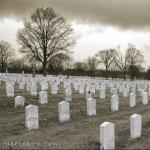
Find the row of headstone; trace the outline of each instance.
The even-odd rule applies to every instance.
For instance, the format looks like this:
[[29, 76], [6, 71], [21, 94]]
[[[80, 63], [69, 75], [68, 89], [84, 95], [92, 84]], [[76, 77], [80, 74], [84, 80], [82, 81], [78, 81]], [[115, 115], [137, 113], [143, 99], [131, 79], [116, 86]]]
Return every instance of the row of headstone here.
[[[116, 95], [112, 95], [111, 100], [111, 109], [113, 112], [118, 111], [119, 107], [119, 103], [118, 96]], [[134, 92], [132, 93], [130, 93], [129, 101], [130, 107], [135, 107], [136, 105], [136, 96]], [[149, 104], [148, 103], [148, 96], [147, 92], [143, 92], [142, 97], [142, 101], [143, 105]]]
[[[22, 90], [26, 89], [27, 92], [31, 92], [29, 93], [33, 96], [37, 96], [37, 83], [39, 82], [41, 86], [41, 90], [44, 91], [48, 90], [48, 82], [46, 81], [49, 81], [50, 82], [51, 80], [43, 81], [38, 81], [38, 79], [34, 79], [34, 81], [32, 78], [26, 79], [21, 79], [18, 77], [19, 79], [16, 78], [16, 80], [11, 80], [11, 78], [4, 80], [5, 83], [6, 81], [6, 93], [8, 97], [14, 97], [14, 85], [16, 81], [19, 85], [19, 89]], [[52, 84], [51, 82], [50, 86], [51, 84], [51, 94], [57, 94], [58, 90], [58, 86], [60, 83], [60, 81], [56, 80], [54, 83], [52, 79]], [[41, 78], [40, 78], [41, 80], [43, 79]]]
[[[100, 149], [103, 150], [111, 149], [115, 149], [115, 127], [114, 123], [109, 122], [105, 122], [100, 125]], [[138, 114], [133, 114], [130, 118], [130, 138], [133, 139], [139, 138], [141, 137], [142, 125], [142, 116]]]
[[[92, 115], [96, 115], [96, 100], [90, 97], [92, 96], [90, 95], [87, 100], [87, 115], [92, 116]], [[119, 107], [119, 102], [118, 97], [117, 95], [113, 95], [111, 98], [111, 111], [114, 112], [118, 111]], [[39, 103], [42, 104], [47, 104], [48, 102], [48, 98], [47, 91], [43, 91], [39, 92]], [[71, 89], [66, 89], [65, 92], [65, 101], [66, 101], [70, 102], [72, 98], [72, 96]], [[136, 104], [136, 99], [134, 93], [131, 93], [130, 96], [130, 100], [129, 98], [130, 103], [130, 107], [134, 107]], [[143, 104], [147, 104], [148, 102], [148, 96], [146, 92], [144, 92], [143, 95]], [[20, 104], [17, 103], [19, 103], [18, 101], [19, 99], [20, 103], [24, 103], [21, 96], [15, 98], [15, 107]]]
[[[115, 125], [112, 123], [108, 122], [104, 122], [104, 123], [100, 125], [100, 148], [103, 149], [115, 149]], [[30, 106], [26, 106], [25, 111], [25, 125], [28, 131], [29, 130], [38, 129], [39, 127], [38, 109], [38, 106], [32, 105], [28, 105]], [[130, 118], [130, 136], [133, 140], [134, 139], [141, 137], [142, 123], [142, 119], [141, 115], [135, 114], [133, 114]], [[61, 101], [58, 106], [59, 114], [59, 121], [62, 122], [67, 121], [70, 119], [69, 106], [69, 102], [65, 101]], [[90, 111], [90, 108], [88, 114], [91, 115], [96, 114], [96, 112]], [[94, 100], [91, 102], [95, 104], [95, 101]], [[91, 101], [89, 100], [88, 104], [90, 104]]]
[[[39, 103], [42, 104], [47, 104], [48, 102], [48, 98], [47, 91], [43, 91], [39, 92]], [[25, 98], [22, 96], [16, 96], [15, 99], [15, 107], [24, 107]]]
[[[88, 80], [90, 79], [83, 80], [82, 78], [80, 79], [69, 79], [65, 80], [61, 78], [64, 84], [64, 88], [67, 89], [72, 83], [74, 86], [75, 90], [77, 90], [82, 94], [88, 92], [86, 91], [90, 91], [92, 93], [90, 94], [95, 93], [95, 89], [99, 90], [101, 99], [105, 98], [105, 92], [106, 88], [110, 88], [112, 95], [117, 95], [118, 91], [122, 93], [124, 97], [128, 97], [130, 89], [132, 93], [136, 91], [136, 87], [137, 88], [141, 91], [141, 94], [147, 90], [149, 96], [150, 94], [150, 82], [142, 81], [133, 81], [135, 82], [127, 81], [122, 81], [116, 80], [118, 81], [107, 80], [109, 81], [101, 80]], [[51, 94], [57, 94], [58, 90], [58, 86], [60, 83], [60, 79], [58, 78], [53, 78], [50, 76], [46, 78], [45, 78], [41, 76], [40, 75], [33, 79], [31, 76], [25, 77], [26, 76], [16, 75], [14, 73], [14, 76], [10, 76], [10, 75], [5, 78], [4, 77], [0, 80], [4, 80], [6, 82], [10, 82], [15, 83], [15, 82], [19, 83], [19, 89], [24, 89], [26, 86], [26, 90], [31, 92], [31, 95], [36, 96], [37, 96], [37, 84], [38, 82], [41, 86], [41, 90], [45, 92], [48, 88], [48, 82], [51, 86]]]
[[[65, 101], [62, 101], [58, 103], [58, 107], [59, 119], [60, 122], [64, 122], [69, 120], [70, 118], [70, 113], [69, 102]], [[33, 105], [28, 105], [30, 106], [26, 106], [25, 109], [26, 112], [25, 115], [28, 116], [29, 113], [31, 119], [27, 119], [28, 118], [30, 117], [27, 117], [26, 116], [27, 128], [28, 126], [29, 130], [34, 128], [34, 126], [32, 128], [31, 126], [35, 124], [36, 121], [38, 123], [36, 119], [32, 119], [32, 118], [36, 118], [38, 119], [38, 117], [34, 117], [39, 115], [34, 113], [38, 113], [38, 105], [37, 107]], [[92, 98], [91, 98], [87, 100], [87, 115], [90, 116], [95, 116], [96, 114], [96, 100]], [[24, 101], [23, 97], [19, 96], [15, 98], [17, 99], [16, 100], [15, 103], [18, 100], [20, 103], [22, 99], [22, 103], [24, 102], [23, 99]], [[22, 105], [18, 105], [20, 104], [19, 102], [17, 106], [23, 106], [23, 103]], [[44, 92], [46, 91], [42, 91], [42, 95], [43, 93]], [[33, 113], [33, 117], [32, 116], [31, 114]], [[36, 125], [35, 125], [36, 128], [38, 126]], [[33, 120], [33, 123], [31, 123], [32, 121]], [[45, 92], [44, 94], [46, 94]], [[43, 105], [43, 102], [42, 103]]]

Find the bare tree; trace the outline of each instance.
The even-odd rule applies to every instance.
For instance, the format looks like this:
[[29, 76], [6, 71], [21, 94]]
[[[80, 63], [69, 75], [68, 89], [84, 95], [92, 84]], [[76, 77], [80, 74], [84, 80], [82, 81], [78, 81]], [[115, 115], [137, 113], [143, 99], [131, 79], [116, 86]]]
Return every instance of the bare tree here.
[[87, 72], [87, 64], [84, 62], [77, 62], [75, 63], [74, 63], [73, 67], [79, 76], [80, 75], [85, 73], [86, 70]]
[[67, 68], [71, 67], [70, 66], [70, 62], [72, 61], [71, 56], [70, 59], [66, 59], [59, 57], [58, 59], [57, 57], [51, 61], [48, 66], [48, 71], [50, 71], [58, 75], [58, 74], [62, 74], [60, 73]]
[[131, 81], [132, 79], [133, 81], [135, 77], [138, 78], [142, 77], [142, 73], [144, 72], [144, 68], [142, 66], [138, 65], [134, 66], [133, 64], [129, 69], [128, 73], [129, 73]]
[[87, 62], [87, 68], [90, 72], [91, 79], [93, 77], [95, 77], [95, 72], [98, 65], [98, 61], [97, 61], [96, 57], [88, 57]]
[[40, 61], [36, 60], [38, 59], [34, 59], [36, 58], [32, 56], [34, 55], [30, 55], [30, 53], [27, 53], [26, 56], [25, 54], [23, 58], [24, 62], [24, 63], [29, 64], [27, 65], [31, 66], [32, 70], [32, 76], [35, 77], [36, 72], [37, 68], [40, 68], [38, 67], [39, 65], [41, 69], [41, 66]]
[[129, 67], [139, 65], [142, 63], [143, 63], [144, 59], [144, 57], [140, 50], [136, 49], [136, 47], [134, 45], [130, 44], [128, 45], [128, 49], [126, 50], [126, 54], [128, 65], [129, 63]]
[[58, 60], [60, 57], [61, 61], [63, 58], [64, 60], [69, 59], [70, 53], [70, 49], [74, 44], [73, 31], [70, 25], [66, 21], [63, 17], [56, 13], [52, 8], [49, 7], [45, 9], [41, 8], [38, 8], [30, 17], [30, 18], [24, 20], [24, 28], [18, 31], [18, 42], [22, 45], [22, 49], [21, 52], [23, 52], [33, 56], [35, 59], [42, 63], [43, 69], [43, 73], [44, 77], [46, 75], [46, 71], [49, 63], [52, 62], [54, 63], [54, 60]]
[[8, 64], [12, 59], [14, 55], [14, 52], [11, 46], [8, 42], [4, 41], [0, 41], [0, 60], [1, 68], [2, 72], [5, 72], [6, 69]]
[[120, 78], [122, 74], [121, 73], [121, 72], [117, 66], [115, 62], [116, 61], [113, 61], [110, 66], [109, 70], [110, 74], [109, 76], [113, 79], [116, 78]]
[[9, 69], [13, 72], [21, 72], [22, 70], [23, 62], [21, 58], [15, 58], [14, 60], [13, 58], [9, 64]]
[[129, 43], [128, 48], [125, 53], [125, 54], [124, 56], [120, 50], [120, 47], [118, 47], [118, 51], [117, 49], [114, 56], [114, 60], [116, 64], [119, 69], [119, 70], [123, 72], [123, 76], [124, 80], [126, 80], [126, 76], [129, 70], [132, 66], [136, 66], [141, 64], [144, 60], [144, 58], [141, 52], [139, 51], [141, 50], [136, 49], [134, 45], [130, 44]]
[[146, 70], [145, 76], [147, 80], [150, 80], [150, 67], [148, 67], [147, 72]]
[[108, 72], [110, 67], [114, 60], [114, 58], [113, 60], [114, 56], [115, 50], [113, 49], [107, 49], [99, 51], [96, 55], [96, 57], [99, 63], [103, 65], [105, 68], [105, 74], [107, 80], [108, 78]]

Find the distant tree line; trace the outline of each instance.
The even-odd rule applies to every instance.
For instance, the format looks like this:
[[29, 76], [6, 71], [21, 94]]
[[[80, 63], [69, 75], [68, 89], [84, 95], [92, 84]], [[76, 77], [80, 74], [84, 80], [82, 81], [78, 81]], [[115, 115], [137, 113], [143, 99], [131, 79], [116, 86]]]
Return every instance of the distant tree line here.
[[[134, 45], [130, 44], [129, 44], [124, 54], [121, 51], [119, 46], [117, 49], [107, 49], [98, 51], [96, 55], [91, 58], [89, 58], [84, 62], [76, 62], [74, 66], [75, 69], [77, 70], [81, 69], [83, 73], [83, 70], [87, 72], [86, 74], [90, 73], [91, 78], [95, 76], [102, 76], [107, 78], [105, 79], [112, 78], [123, 78], [125, 81], [127, 77], [134, 81], [135, 78], [139, 79], [144, 78], [144, 79], [148, 78], [149, 74], [148, 71], [150, 71], [149, 68], [146, 72], [142, 66], [142, 64], [144, 61], [144, 57], [141, 51], [137, 49]], [[91, 59], [96, 60], [94, 61], [88, 61]], [[93, 67], [90, 68], [89, 66], [90, 66], [91, 63]], [[93, 66], [92, 62], [93, 63], [95, 64]]]
[[[142, 66], [142, 64], [144, 60], [144, 57], [141, 51], [137, 49], [134, 45], [130, 44], [129, 45], [127, 49], [124, 54], [120, 51], [120, 48], [114, 49], [107, 49], [98, 51], [95, 55], [96, 56], [88, 57], [86, 60], [82, 61], [75, 62], [73, 63], [71, 57], [69, 62], [65, 60], [63, 61], [59, 59], [55, 62], [49, 63], [47, 69], [48, 74], [56, 75], [63, 74], [70, 76], [90, 76], [91, 78], [98, 77], [103, 77], [107, 79], [110, 78], [123, 78], [125, 81], [128, 77], [132, 80], [137, 79], [146, 79], [150, 80], [150, 69], [149, 67], [146, 71]], [[1, 60], [0, 71], [5, 73], [7, 69], [10, 72], [20, 73], [23, 71], [26, 73], [33, 73], [33, 70], [35, 70], [35, 73], [42, 74], [43, 70], [42, 66], [39, 62], [32, 58], [26, 55], [20, 58], [16, 57], [16, 53], [15, 55], [14, 50], [12, 47], [9, 43], [4, 41], [0, 41], [0, 62]]]

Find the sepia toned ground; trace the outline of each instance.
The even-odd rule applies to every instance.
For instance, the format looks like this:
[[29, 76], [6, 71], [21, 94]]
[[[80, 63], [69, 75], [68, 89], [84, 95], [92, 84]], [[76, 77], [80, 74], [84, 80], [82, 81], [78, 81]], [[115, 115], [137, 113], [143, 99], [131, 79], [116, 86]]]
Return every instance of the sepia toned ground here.
[[[38, 97], [31, 97], [29, 93], [18, 89], [18, 85], [16, 85], [15, 90], [15, 96], [21, 95], [25, 97], [26, 100], [25, 105], [34, 104], [39, 106], [39, 117], [40, 129], [28, 132], [25, 128], [24, 108], [14, 108], [14, 98], [7, 98], [4, 87], [4, 82], [0, 87], [0, 149], [51, 149], [99, 149], [99, 125], [105, 121], [109, 121], [116, 124], [115, 125], [116, 149], [150, 149], [150, 103], [144, 107], [141, 102], [142, 97], [138, 93], [137, 98], [137, 105], [134, 109], [129, 107], [129, 98], [124, 98], [119, 94], [119, 111], [114, 113], [110, 111], [110, 102], [111, 96], [109, 91], [107, 91], [106, 99], [100, 99], [98, 90], [93, 96], [97, 101], [97, 115], [94, 117], [88, 117], [86, 113], [86, 100], [84, 99], [84, 95], [79, 94], [73, 89], [73, 98], [70, 104], [70, 108], [71, 118], [68, 122], [61, 124], [58, 120], [58, 103], [62, 100], [64, 95], [62, 85], [61, 86], [58, 95], [50, 95], [50, 89], [48, 90], [49, 94], [49, 103], [45, 105], [38, 105]], [[129, 134], [129, 118], [133, 113], [137, 113], [142, 115], [143, 128], [142, 129], [142, 137], [135, 140], [131, 140]]]

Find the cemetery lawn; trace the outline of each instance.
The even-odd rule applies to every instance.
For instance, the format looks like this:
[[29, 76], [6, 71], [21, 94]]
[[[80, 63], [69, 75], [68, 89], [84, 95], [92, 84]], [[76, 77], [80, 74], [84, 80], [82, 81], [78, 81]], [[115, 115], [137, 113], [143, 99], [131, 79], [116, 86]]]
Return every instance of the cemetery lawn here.
[[[88, 117], [86, 109], [86, 101], [83, 95], [73, 90], [73, 97], [70, 106], [71, 120], [65, 123], [59, 123], [58, 116], [58, 103], [63, 100], [64, 95], [63, 90], [63, 85], [61, 85], [60, 89], [57, 95], [51, 95], [49, 88], [48, 93], [49, 103], [42, 105], [38, 104], [38, 97], [33, 97], [27, 92], [18, 89], [18, 85], [16, 83], [15, 90], [15, 96], [21, 95], [25, 97], [25, 106], [30, 104], [34, 104], [39, 106], [39, 123], [40, 127], [39, 130], [35, 130], [28, 132], [25, 128], [25, 123], [24, 108], [14, 108], [14, 98], [6, 98], [5, 86], [3, 82], [0, 87], [0, 149], [4, 148], [11, 149], [99, 149], [99, 125], [105, 121], [113, 122], [115, 125], [116, 149], [150, 149], [150, 103], [144, 106], [141, 102], [142, 98], [137, 92], [137, 105], [134, 109], [129, 107], [129, 98], [123, 98], [122, 95], [119, 95], [119, 111], [114, 113], [110, 111], [110, 104], [111, 94], [107, 90], [106, 99], [99, 99], [99, 91], [93, 94], [93, 98], [96, 98], [97, 110], [97, 115], [93, 117]], [[142, 115], [142, 137], [138, 139], [134, 140], [130, 140], [129, 129], [129, 117], [134, 113]]]

